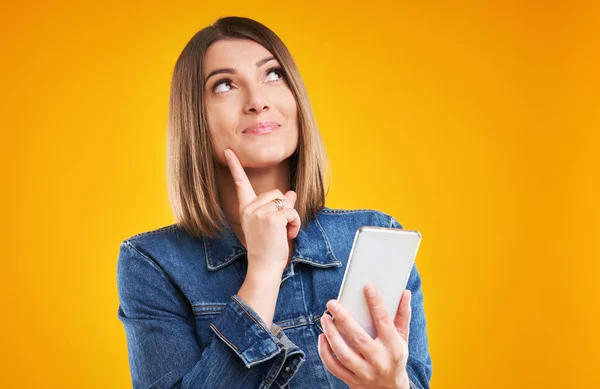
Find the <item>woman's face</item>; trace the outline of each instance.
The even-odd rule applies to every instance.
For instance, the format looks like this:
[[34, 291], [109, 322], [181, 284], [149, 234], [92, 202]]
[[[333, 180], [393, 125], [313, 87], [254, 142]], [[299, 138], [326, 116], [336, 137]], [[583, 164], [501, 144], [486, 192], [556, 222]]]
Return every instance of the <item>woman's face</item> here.
[[[280, 163], [292, 155], [298, 145], [298, 118], [296, 102], [278, 62], [268, 50], [254, 41], [245, 39], [217, 41], [209, 47], [204, 58], [202, 71], [206, 83], [204, 90], [207, 119], [216, 155], [222, 165], [227, 165], [223, 151], [229, 147], [237, 154], [243, 166], [247, 168], [264, 168]], [[262, 121], [277, 128], [268, 133], [258, 134], [244, 131], [249, 127]]]

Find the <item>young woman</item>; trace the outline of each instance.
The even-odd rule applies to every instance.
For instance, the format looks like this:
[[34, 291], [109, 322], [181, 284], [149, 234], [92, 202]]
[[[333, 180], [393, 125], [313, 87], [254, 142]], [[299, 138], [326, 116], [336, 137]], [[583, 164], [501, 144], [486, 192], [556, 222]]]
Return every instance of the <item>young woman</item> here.
[[[346, 210], [324, 207], [326, 157], [304, 85], [290, 53], [274, 32], [251, 18], [225, 17], [198, 32], [183, 50], [174, 69], [170, 100], [168, 150], [169, 194], [178, 223], [130, 237], [121, 243], [117, 269], [119, 301], [118, 317], [125, 326], [132, 381], [134, 388], [398, 388], [429, 388], [432, 366], [428, 346], [420, 275], [414, 266], [396, 316], [390, 318], [376, 289], [364, 291], [379, 335], [373, 340], [336, 301], [356, 229], [364, 225], [403, 228], [393, 217], [375, 210]], [[341, 337], [342, 333], [355, 344], [350, 345]], [[336, 320], [324, 313], [328, 309]]]

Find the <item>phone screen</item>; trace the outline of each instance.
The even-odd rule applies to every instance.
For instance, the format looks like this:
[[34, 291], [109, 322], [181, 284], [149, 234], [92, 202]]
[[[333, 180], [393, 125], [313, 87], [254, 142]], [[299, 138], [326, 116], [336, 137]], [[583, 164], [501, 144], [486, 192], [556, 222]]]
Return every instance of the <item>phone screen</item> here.
[[382, 295], [386, 307], [393, 318], [395, 315], [412, 269], [421, 240], [421, 234], [417, 231], [383, 227], [363, 226], [357, 230], [354, 240], [349, 259], [338, 297], [338, 301], [348, 310], [351, 315], [374, 339], [377, 335], [376, 330], [371, 317], [364, 292], [364, 287], [370, 283], [374, 284]]

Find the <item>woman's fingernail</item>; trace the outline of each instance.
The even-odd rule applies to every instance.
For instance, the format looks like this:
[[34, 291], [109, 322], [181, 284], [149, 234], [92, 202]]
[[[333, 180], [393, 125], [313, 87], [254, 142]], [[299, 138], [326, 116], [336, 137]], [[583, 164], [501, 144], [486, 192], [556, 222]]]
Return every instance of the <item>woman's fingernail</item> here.
[[374, 297], [376, 292], [375, 287], [372, 285], [368, 285], [366, 288], [367, 295], [370, 297]]
[[338, 302], [334, 300], [329, 303], [329, 310], [334, 313], [338, 312], [339, 308]]

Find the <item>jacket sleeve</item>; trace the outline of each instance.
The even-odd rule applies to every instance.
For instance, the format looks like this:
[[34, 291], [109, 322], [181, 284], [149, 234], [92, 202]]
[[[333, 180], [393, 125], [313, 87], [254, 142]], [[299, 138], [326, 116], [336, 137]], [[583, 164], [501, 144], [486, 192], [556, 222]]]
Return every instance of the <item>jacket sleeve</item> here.
[[288, 339], [281, 328], [275, 325], [269, 330], [258, 314], [234, 294], [211, 325], [213, 333], [212, 340], [203, 349], [196, 338], [195, 321], [191, 306], [181, 291], [153, 258], [127, 240], [121, 243], [117, 267], [117, 283], [119, 300], [118, 317], [125, 329], [133, 389], [160, 388], [256, 388], [283, 387], [289, 382], [304, 360], [305, 354]]
[[[406, 367], [410, 382], [410, 389], [429, 389], [432, 372], [432, 363], [428, 347], [428, 339], [426, 327], [426, 321], [424, 309], [424, 298], [422, 288], [422, 281], [415, 262], [411, 271], [406, 288], [411, 291], [411, 308], [412, 310], [408, 345], [409, 347], [409, 355]], [[396, 228], [402, 228], [401, 224], [392, 217], [389, 227]]]

